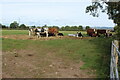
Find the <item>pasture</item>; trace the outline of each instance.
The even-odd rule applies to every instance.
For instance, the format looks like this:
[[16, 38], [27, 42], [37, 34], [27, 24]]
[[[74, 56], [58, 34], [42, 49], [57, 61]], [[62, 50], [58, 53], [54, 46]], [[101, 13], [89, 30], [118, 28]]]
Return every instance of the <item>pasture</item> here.
[[[62, 37], [51, 37], [39, 39], [27, 39], [29, 38], [28, 35], [28, 31], [24, 30], [3, 30], [2, 33], [2, 44], [3, 64], [3, 74], [3, 78], [109, 78], [109, 74], [110, 56], [110, 48], [112, 39], [110, 38], [78, 38], [68, 37], [65, 35], [75, 33], [77, 32], [73, 31], [59, 31], [61, 32], [66, 36]], [[83, 33], [86, 37], [86, 32], [82, 32], [82, 35]], [[23, 36], [23, 37], [19, 39], [19, 36]], [[15, 38], [10, 38], [12, 37], [17, 37]], [[24, 37], [28, 37], [26, 38], [24, 38]]]

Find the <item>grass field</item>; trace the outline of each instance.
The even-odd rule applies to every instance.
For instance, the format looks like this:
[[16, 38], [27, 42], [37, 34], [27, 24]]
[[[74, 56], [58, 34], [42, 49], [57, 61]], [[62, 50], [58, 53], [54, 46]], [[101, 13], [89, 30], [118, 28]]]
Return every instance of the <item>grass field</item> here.
[[[2, 35], [23, 35], [21, 34], [26, 35], [28, 34], [28, 30], [3, 30], [2, 33]], [[72, 34], [76, 34], [78, 32], [76, 31], [58, 31], [64, 34], [65, 35]], [[85, 31], [81, 31], [83, 35], [87, 33]]]
[[[18, 77], [16, 78], [23, 77], [27, 77], [27, 78], [31, 77], [35, 78], [46, 77], [44, 78], [51, 77], [83, 77], [87, 78], [91, 77], [102, 78], [109, 78], [110, 52], [110, 47], [112, 39], [110, 38], [100, 38], [80, 39], [65, 39], [67, 38], [52, 40], [41, 41], [39, 40], [24, 40], [8, 39], [2, 38], [3, 62], [3, 77], [8, 77], [6, 78], [13, 77]], [[28, 31], [24, 30], [23, 31], [15, 30], [3, 30], [2, 32], [3, 36], [6, 35], [27, 35], [28, 33]], [[62, 31], [63, 34], [66, 35], [69, 33], [77, 33], [73, 31]], [[85, 35], [87, 33], [85, 32], [81, 32]]]

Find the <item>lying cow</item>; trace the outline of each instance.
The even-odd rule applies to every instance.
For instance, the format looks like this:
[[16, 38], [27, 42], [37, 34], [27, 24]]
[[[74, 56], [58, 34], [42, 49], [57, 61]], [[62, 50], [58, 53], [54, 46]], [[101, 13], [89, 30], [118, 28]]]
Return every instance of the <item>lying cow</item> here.
[[83, 36], [80, 31], [80, 33], [77, 32], [77, 34], [68, 34], [68, 36], [79, 37], [83, 37]]
[[76, 34], [78, 34], [78, 37], [82, 37], [84, 36], [80, 33], [82, 32]]
[[63, 33], [58, 33], [58, 36], [64, 36]]

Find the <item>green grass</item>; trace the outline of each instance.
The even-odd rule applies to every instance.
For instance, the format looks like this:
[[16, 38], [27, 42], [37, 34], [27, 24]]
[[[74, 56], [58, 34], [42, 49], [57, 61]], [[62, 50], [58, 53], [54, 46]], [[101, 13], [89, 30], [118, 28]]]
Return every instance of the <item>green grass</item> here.
[[[19, 40], [7, 39], [3, 39], [3, 51], [10, 51], [14, 49], [27, 49], [28, 46], [33, 46], [33, 48], [35, 48], [39, 51], [44, 51], [46, 53], [51, 52], [52, 54], [52, 52], [56, 53], [56, 57], [66, 58], [71, 59], [74, 61], [79, 62], [81, 59], [84, 63], [84, 65], [79, 69], [91, 69], [96, 70], [96, 73], [98, 77], [100, 77], [104, 78], [109, 77], [110, 54], [110, 44], [111, 40], [107, 39], [97, 38], [96, 39], [80, 40], [71, 40], [73, 39], [66, 40], [68, 39], [58, 40], [43, 41], [39, 41], [23, 40]], [[37, 48], [41, 47], [40, 48], [40, 49]]]
[[2, 30], [2, 35], [28, 35], [28, 30]]
[[[74, 61], [79, 62], [82, 60], [84, 63], [84, 65], [79, 69], [90, 69], [97, 72], [92, 72], [95, 74], [97, 74], [97, 77], [102, 78], [107, 78], [109, 77], [110, 59], [110, 48], [112, 39], [110, 38], [91, 38], [93, 39], [89, 39], [77, 40], [73, 39], [51, 40], [46, 41], [32, 40], [22, 40], [6, 39], [2, 39], [2, 47], [3, 51], [12, 51], [14, 49], [18, 49], [16, 50], [22, 49], [26, 50], [25, 49], [29, 48], [29, 46], [31, 46], [38, 51], [43, 51], [45, 53], [52, 52], [56, 53], [56, 57], [58, 57], [70, 59]], [[14, 30], [10, 31], [3, 30], [3, 35], [10, 35], [17, 34], [15, 35], [23, 34], [27, 34], [27, 31], [17, 31], [19, 30], [12, 31]], [[59, 31], [66, 35], [70, 33], [73, 34], [77, 32], [73, 31]], [[92, 73], [91, 71], [88, 73]], [[84, 31], [83, 33], [85, 33]]]

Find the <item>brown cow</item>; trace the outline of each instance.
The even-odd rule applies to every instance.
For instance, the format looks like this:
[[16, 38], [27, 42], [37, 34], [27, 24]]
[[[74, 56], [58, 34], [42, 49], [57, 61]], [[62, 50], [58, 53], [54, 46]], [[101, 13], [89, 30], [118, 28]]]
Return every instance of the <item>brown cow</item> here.
[[98, 34], [100, 38], [100, 34], [103, 34], [105, 37], [107, 34], [105, 29], [98, 29], [97, 32], [97, 36]]
[[[95, 29], [87, 29], [87, 34], [92, 37], [95, 33]], [[94, 37], [95, 37], [95, 36], [94, 35]]]
[[52, 36], [52, 35], [55, 36], [56, 36], [57, 33], [58, 35], [58, 29], [56, 28], [49, 28], [48, 30], [48, 34]]

